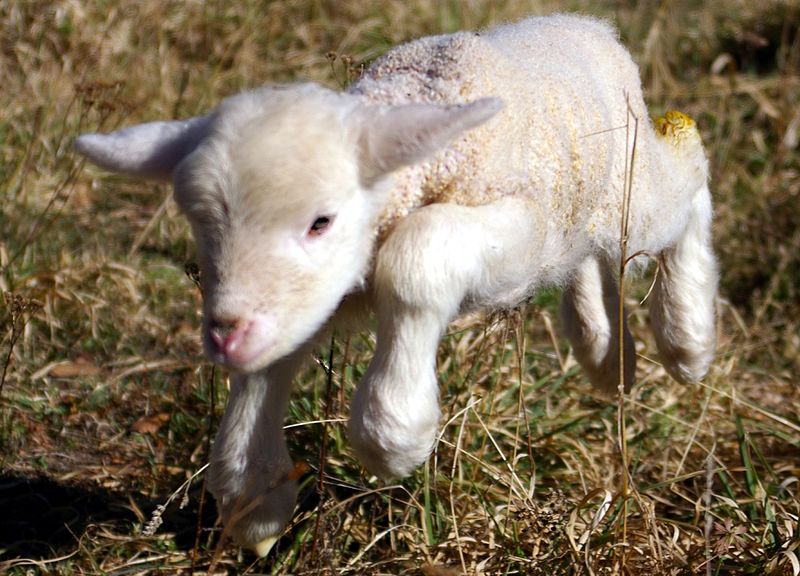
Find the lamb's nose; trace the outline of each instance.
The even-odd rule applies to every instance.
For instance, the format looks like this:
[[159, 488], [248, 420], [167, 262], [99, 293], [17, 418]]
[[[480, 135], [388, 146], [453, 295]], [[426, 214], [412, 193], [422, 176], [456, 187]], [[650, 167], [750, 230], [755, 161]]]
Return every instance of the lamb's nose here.
[[220, 352], [227, 355], [234, 351], [241, 343], [244, 339], [244, 335], [246, 331], [246, 323], [237, 318], [211, 318], [209, 321], [209, 333], [212, 340]]

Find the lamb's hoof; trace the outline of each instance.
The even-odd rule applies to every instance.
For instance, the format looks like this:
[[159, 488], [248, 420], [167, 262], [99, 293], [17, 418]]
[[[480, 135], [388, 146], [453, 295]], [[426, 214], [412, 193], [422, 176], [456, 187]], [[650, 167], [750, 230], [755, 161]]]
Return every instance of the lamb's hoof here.
[[278, 536], [270, 536], [265, 538], [261, 541], [253, 546], [252, 545], [252, 549], [255, 553], [255, 554], [261, 558], [265, 557], [270, 551], [273, 546], [278, 539]]

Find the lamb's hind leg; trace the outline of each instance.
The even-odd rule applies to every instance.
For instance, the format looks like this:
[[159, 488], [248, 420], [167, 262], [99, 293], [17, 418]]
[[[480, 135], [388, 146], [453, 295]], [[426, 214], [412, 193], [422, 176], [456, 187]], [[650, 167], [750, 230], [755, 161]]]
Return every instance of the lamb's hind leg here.
[[[592, 383], [596, 388], [608, 394], [616, 392], [620, 377], [619, 318], [619, 293], [616, 281], [608, 265], [591, 256], [581, 264], [571, 283], [564, 292], [561, 304], [562, 329], [572, 345], [576, 357]], [[625, 390], [629, 390], [633, 382], [636, 361], [634, 343], [625, 320], [623, 324], [624, 383]]]
[[438, 392], [435, 366], [438, 341], [451, 318], [456, 315], [465, 300], [492, 305], [523, 297], [526, 283], [534, 269], [542, 234], [534, 225], [541, 220], [531, 204], [523, 200], [507, 198], [484, 206], [468, 207], [446, 204], [431, 205], [416, 211], [400, 222], [380, 250], [376, 262], [375, 283], [378, 323], [377, 343], [375, 356], [355, 394], [351, 417], [350, 434], [356, 454], [370, 471], [386, 479], [405, 476], [428, 457], [434, 445], [439, 422]]
[[715, 318], [715, 300], [718, 276], [717, 265], [712, 246], [711, 233], [711, 200], [708, 187], [704, 185], [693, 200], [692, 215], [683, 234], [676, 245], [661, 253], [660, 268], [650, 300], [650, 314], [657, 344], [663, 365], [669, 374], [677, 380], [683, 382], [696, 382], [705, 375], [713, 359], [716, 343]]

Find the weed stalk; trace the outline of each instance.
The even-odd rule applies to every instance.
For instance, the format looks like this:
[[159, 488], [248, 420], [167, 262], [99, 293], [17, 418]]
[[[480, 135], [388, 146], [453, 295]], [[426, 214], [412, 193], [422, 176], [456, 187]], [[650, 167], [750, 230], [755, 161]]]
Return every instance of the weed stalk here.
[[[638, 118], [633, 111], [626, 94], [627, 113], [626, 126], [626, 147], [622, 209], [620, 224], [619, 298], [618, 303], [619, 370], [618, 395], [618, 439], [622, 461], [622, 531], [621, 562], [623, 570], [625, 570], [627, 554], [627, 510], [629, 489], [627, 440], [625, 410], [625, 367], [624, 346], [625, 324], [626, 320], [624, 307], [625, 287], [625, 273], [628, 260], [627, 256], [630, 210], [636, 150], [638, 135]], [[633, 119], [633, 133], [631, 136], [631, 119]]]

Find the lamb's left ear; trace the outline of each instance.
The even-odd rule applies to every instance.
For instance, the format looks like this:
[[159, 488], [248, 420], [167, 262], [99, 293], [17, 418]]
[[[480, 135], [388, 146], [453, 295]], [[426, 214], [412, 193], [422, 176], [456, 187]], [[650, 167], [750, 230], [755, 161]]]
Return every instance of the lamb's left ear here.
[[445, 146], [456, 136], [487, 121], [503, 108], [503, 102], [497, 98], [484, 98], [465, 105], [441, 106], [430, 104], [415, 104], [387, 107], [367, 107], [361, 110], [360, 159], [361, 178], [365, 184], [370, 185], [385, 175], [402, 167], [424, 159]]
[[75, 149], [96, 164], [110, 171], [123, 173], [146, 178], [168, 179], [179, 162], [187, 155], [192, 152], [208, 133], [210, 116], [203, 116], [181, 121], [166, 121], [154, 122], [137, 125], [106, 134], [92, 133], [79, 136], [74, 143]]

